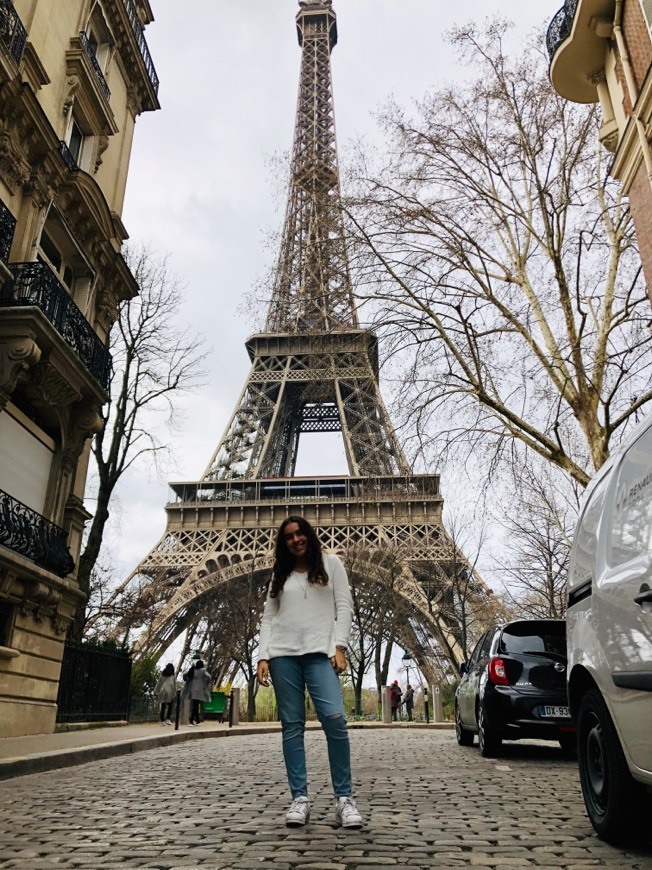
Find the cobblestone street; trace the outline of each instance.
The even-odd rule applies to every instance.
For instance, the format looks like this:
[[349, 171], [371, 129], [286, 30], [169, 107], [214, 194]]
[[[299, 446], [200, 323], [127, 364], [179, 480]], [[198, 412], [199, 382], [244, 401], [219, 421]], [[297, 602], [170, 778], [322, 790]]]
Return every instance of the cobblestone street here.
[[564, 760], [556, 744], [508, 744], [500, 760], [482, 759], [477, 749], [458, 748], [453, 732], [400, 729], [351, 730], [356, 797], [366, 825], [358, 832], [335, 828], [323, 735], [317, 731], [307, 735], [313, 819], [305, 829], [285, 829], [283, 816], [289, 802], [278, 734], [245, 735], [226, 740], [200, 740], [3, 782], [0, 868], [88, 867], [207, 868], [330, 868], [411, 867], [577, 868], [600, 867], [651, 870], [652, 844], [641, 850], [619, 850], [598, 841], [585, 815], [574, 761]]

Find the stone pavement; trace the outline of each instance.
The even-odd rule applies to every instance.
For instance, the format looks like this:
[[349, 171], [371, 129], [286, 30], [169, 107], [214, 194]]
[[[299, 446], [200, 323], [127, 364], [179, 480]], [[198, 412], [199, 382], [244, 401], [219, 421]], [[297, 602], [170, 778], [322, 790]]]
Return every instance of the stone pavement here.
[[592, 867], [652, 870], [652, 843], [640, 850], [616, 849], [597, 840], [586, 817], [578, 785], [576, 762], [565, 760], [555, 744], [529, 743], [508, 744], [501, 759], [483, 759], [476, 748], [458, 748], [452, 731], [389, 726], [351, 730], [355, 794], [366, 823], [360, 832], [335, 829], [324, 738], [318, 730], [309, 730], [307, 742], [313, 812], [305, 829], [286, 829], [282, 820], [289, 801], [278, 733], [261, 733], [245, 727], [225, 739], [185, 738], [152, 749], [62, 769], [16, 777], [2, 783], [4, 797], [0, 805], [0, 868], [47, 868], [206, 868], [244, 870], [268, 865], [276, 870], [355, 870], [392, 867], [427, 868], [563, 868], [569, 870]]

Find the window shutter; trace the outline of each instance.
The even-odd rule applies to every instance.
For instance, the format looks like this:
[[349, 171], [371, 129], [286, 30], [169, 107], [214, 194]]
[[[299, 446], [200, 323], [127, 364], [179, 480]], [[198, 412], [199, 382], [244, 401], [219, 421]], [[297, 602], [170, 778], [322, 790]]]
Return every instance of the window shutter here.
[[652, 0], [640, 0], [648, 25], [648, 26], [652, 27]]

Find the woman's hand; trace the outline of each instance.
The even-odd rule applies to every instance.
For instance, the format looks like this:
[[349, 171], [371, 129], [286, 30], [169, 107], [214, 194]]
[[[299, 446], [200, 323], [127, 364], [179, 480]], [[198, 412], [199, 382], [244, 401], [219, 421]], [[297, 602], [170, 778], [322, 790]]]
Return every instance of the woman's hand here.
[[257, 668], [257, 679], [259, 684], [266, 687], [270, 685], [269, 668], [269, 664], [268, 660], [259, 660]]
[[338, 675], [345, 672], [348, 664], [345, 652], [339, 649], [336, 649], [335, 655], [330, 659], [331, 663], [335, 670]]

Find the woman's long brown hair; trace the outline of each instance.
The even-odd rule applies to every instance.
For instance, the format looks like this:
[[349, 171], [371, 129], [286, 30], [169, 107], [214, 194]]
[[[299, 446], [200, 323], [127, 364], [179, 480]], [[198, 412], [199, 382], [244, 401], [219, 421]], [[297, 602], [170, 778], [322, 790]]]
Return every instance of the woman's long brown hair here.
[[294, 557], [290, 552], [285, 539], [285, 528], [290, 523], [297, 523], [302, 534], [306, 535], [308, 554], [308, 583], [325, 586], [328, 582], [328, 576], [324, 567], [321, 544], [313, 528], [307, 520], [300, 516], [289, 516], [282, 523], [277, 533], [275, 545], [275, 560], [271, 580], [270, 597], [276, 597], [283, 588], [287, 578], [294, 569]]

